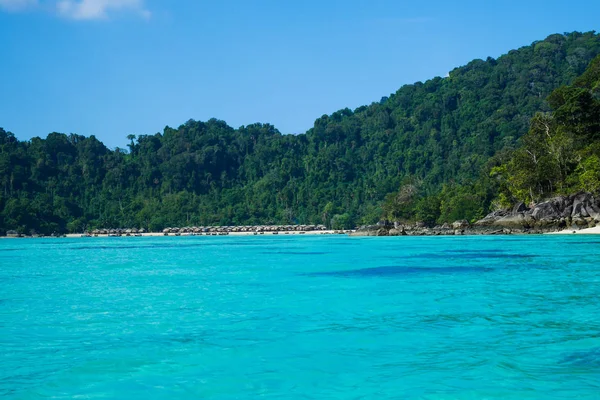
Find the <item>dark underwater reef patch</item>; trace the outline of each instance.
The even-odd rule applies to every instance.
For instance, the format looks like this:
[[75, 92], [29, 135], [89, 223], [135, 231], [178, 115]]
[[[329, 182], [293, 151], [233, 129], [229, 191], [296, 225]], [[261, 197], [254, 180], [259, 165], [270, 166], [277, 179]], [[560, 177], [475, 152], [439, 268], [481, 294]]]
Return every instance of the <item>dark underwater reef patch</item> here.
[[595, 348], [590, 350], [574, 352], [567, 355], [563, 357], [559, 363], [562, 364], [568, 364], [573, 366], [582, 367], [589, 367], [600, 368], [600, 348]]
[[329, 254], [326, 252], [312, 252], [292, 251], [268, 251], [260, 253], [263, 254], [269, 254], [288, 255], [322, 255]]
[[537, 257], [536, 255], [526, 254], [504, 253], [506, 252], [491, 250], [476, 251], [460, 250], [451, 250], [447, 251], [430, 253], [421, 253], [399, 256], [382, 256], [381, 259], [403, 261], [407, 259], [422, 259], [445, 260], [451, 259], [458, 260], [517, 260], [515, 259], [522, 260], [533, 259]]
[[489, 253], [496, 254], [501, 253], [506, 254], [504, 250], [498, 249], [481, 249], [477, 250], [463, 249], [448, 249], [443, 252], [448, 253], [456, 253], [460, 254], [467, 253]]
[[379, 267], [375, 267], [351, 270], [320, 272], [302, 274], [305, 276], [322, 277], [326, 276], [339, 277], [378, 277], [401, 276], [424, 274], [460, 274], [477, 273], [492, 272], [493, 268], [477, 267], [418, 267], [396, 266], [383, 266]]
[[412, 258], [442, 259], [454, 258], [467, 259], [528, 259], [536, 257], [529, 254], [522, 254], [506, 253], [498, 251], [456, 251], [448, 251], [441, 253], [423, 253], [410, 256]]

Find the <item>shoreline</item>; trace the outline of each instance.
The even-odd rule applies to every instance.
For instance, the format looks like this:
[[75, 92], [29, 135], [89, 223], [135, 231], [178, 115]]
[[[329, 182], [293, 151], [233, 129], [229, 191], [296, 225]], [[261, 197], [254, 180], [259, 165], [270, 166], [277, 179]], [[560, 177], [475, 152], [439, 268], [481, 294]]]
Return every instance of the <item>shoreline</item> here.
[[273, 235], [277, 236], [282, 235], [327, 235], [346, 234], [351, 231], [345, 231], [325, 230], [323, 231], [289, 231], [267, 232], [234, 232], [220, 233], [216, 232], [210, 233], [170, 233], [166, 234], [161, 232], [154, 232], [138, 234], [131, 234], [128, 236], [125, 234], [118, 236], [106, 234], [101, 234], [88, 236], [81, 234], [67, 234], [65, 238], [79, 238], [83, 237], [88, 238], [126, 237], [212, 237], [235, 236], [269, 236]]
[[[312, 236], [321, 235], [344, 235], [358, 237], [376, 236], [374, 235], [362, 235], [355, 230], [323, 230], [321, 231], [288, 231], [266, 232], [247, 232], [209, 233], [170, 233], [166, 234], [161, 232], [148, 232], [140, 234], [124, 234], [120, 235], [100, 234], [95, 235], [73, 234], [67, 234], [61, 237], [44, 236], [40, 237], [23, 236], [19, 237], [2, 236], [0, 239], [9, 239], [64, 238], [84, 238], [135, 237], [199, 237], [248, 236], [265, 236], [308, 235]], [[600, 226], [580, 229], [579, 230], [565, 229], [558, 231], [534, 233], [534, 235], [571, 235], [575, 234], [584, 235], [600, 235]], [[499, 235], [491, 233], [487, 234], [485, 233], [473, 234], [465, 233], [460, 236], [499, 236]], [[517, 236], [524, 235], [524, 233], [516, 233], [500, 235], [501, 236], [512, 235]], [[406, 235], [409, 236], [440, 236], [438, 235], [429, 235]], [[393, 237], [396, 235], [382, 236], [383, 237]]]
[[24, 236], [17, 237], [5, 236], [0, 237], [0, 239], [46, 239], [75, 238], [106, 238], [113, 237], [117, 238], [150, 237], [213, 237], [236, 236], [258, 236], [305, 235], [346, 235], [354, 230], [325, 230], [323, 231], [289, 231], [267, 232], [230, 232], [226, 234], [220, 233], [173, 233], [165, 234], [161, 232], [148, 232], [140, 234], [129, 234], [115, 235], [107, 234], [87, 235], [79, 233], [77, 234], [67, 234], [63, 236], [54, 237], [52, 236], [42, 236], [38, 237]]
[[552, 235], [563, 235], [584, 234], [600, 234], [600, 226], [596, 226], [596, 227], [587, 228], [579, 229], [580, 230], [565, 229], [560, 231], [550, 232], [545, 233], [545, 234]]

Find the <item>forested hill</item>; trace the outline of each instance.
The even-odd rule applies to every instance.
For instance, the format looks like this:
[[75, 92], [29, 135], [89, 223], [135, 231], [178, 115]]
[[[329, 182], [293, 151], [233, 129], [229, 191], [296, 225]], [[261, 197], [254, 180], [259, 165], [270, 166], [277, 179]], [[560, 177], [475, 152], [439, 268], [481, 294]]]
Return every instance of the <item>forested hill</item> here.
[[[508, 53], [497, 59], [477, 60], [450, 72], [449, 76], [404, 86], [388, 98], [354, 110], [344, 109], [316, 120], [313, 128], [301, 135], [283, 135], [269, 124], [256, 124], [235, 129], [218, 120], [199, 122], [191, 120], [176, 129], [166, 127], [162, 133], [132, 137], [128, 150], [110, 150], [94, 137], [50, 133], [47, 138], [18, 141], [12, 134], [0, 129], [0, 230], [17, 229], [24, 232], [80, 231], [92, 227], [142, 227], [154, 230], [169, 226], [220, 224], [289, 223], [323, 223], [340, 227], [372, 222], [382, 217], [384, 198], [407, 186], [426, 195], [437, 195], [438, 202], [422, 205], [439, 221], [456, 218], [462, 211], [452, 201], [465, 193], [454, 188], [468, 187], [516, 147], [518, 139], [528, 131], [531, 118], [538, 112], [550, 109], [545, 99], [555, 89], [571, 82], [583, 73], [591, 60], [600, 53], [600, 36], [592, 32], [550, 36], [544, 40]], [[487, 212], [491, 198], [484, 192], [480, 202], [466, 211], [471, 218]], [[444, 193], [444, 203], [439, 203], [439, 193]]]

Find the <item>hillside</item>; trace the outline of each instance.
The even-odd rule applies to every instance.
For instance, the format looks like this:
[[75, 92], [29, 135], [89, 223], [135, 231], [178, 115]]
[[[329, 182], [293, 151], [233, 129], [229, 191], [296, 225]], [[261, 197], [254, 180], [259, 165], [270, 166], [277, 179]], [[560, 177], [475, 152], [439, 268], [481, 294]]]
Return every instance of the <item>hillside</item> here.
[[563, 86], [553, 91], [547, 99], [553, 112], [537, 114], [532, 120], [529, 131], [522, 137], [521, 144], [511, 155], [508, 160], [491, 171], [500, 182], [500, 199], [506, 204], [517, 202], [536, 203], [553, 195], [568, 195], [579, 191], [593, 193], [600, 191], [600, 55], [590, 63], [586, 71], [569, 86]]
[[[176, 225], [280, 223], [322, 223], [343, 227], [376, 221], [385, 214], [404, 218], [403, 199], [418, 194], [423, 201], [419, 206], [421, 219], [450, 220], [460, 217], [475, 218], [487, 212], [498, 188], [483, 182], [492, 168], [509, 161], [521, 137], [528, 132], [531, 118], [537, 113], [551, 111], [546, 98], [555, 89], [574, 82], [600, 52], [600, 36], [593, 33], [573, 33], [553, 36], [494, 59], [476, 60], [451, 72], [447, 78], [439, 78], [404, 86], [382, 101], [353, 110], [345, 109], [317, 119], [312, 129], [301, 135], [283, 135], [269, 124], [255, 124], [235, 129], [218, 120], [199, 122], [191, 120], [176, 129], [166, 127], [162, 133], [130, 137], [129, 151], [108, 149], [94, 137], [53, 133], [44, 138], [20, 141], [0, 128], [0, 230], [17, 229], [24, 232], [80, 231], [87, 227], [142, 227], [153, 230]], [[476, 198], [465, 197], [465, 193], [475, 191]]]

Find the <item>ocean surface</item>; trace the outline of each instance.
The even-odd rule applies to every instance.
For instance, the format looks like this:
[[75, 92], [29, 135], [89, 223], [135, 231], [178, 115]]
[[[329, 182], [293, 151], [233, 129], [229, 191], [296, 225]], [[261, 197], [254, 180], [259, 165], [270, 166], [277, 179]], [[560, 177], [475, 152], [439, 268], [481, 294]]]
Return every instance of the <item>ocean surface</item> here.
[[0, 240], [0, 399], [566, 399], [600, 399], [600, 236], [442, 237], [353, 238], [342, 236], [278, 236], [246, 237], [185, 237]]

